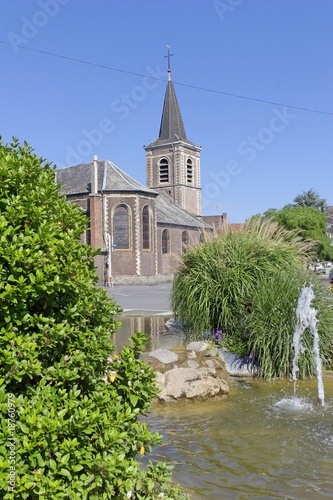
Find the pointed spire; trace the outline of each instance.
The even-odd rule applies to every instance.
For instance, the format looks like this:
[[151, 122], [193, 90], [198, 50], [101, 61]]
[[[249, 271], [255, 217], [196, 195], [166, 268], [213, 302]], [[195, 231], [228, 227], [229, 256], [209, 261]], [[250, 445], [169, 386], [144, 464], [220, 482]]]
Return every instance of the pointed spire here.
[[159, 134], [159, 140], [170, 141], [187, 140], [184, 126], [175, 91], [173, 83], [171, 79], [170, 57], [174, 54], [170, 54], [170, 44], [167, 45], [168, 51], [167, 57], [168, 59], [168, 79], [164, 102]]

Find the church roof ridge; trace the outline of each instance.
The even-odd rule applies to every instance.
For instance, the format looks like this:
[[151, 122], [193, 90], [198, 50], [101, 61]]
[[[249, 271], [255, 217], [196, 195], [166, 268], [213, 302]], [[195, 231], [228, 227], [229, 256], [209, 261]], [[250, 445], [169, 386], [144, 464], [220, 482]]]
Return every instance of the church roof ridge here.
[[[157, 192], [145, 186], [134, 179], [109, 160], [98, 160], [98, 192], [106, 191], [107, 192], [117, 192], [121, 191], [132, 192], [140, 192], [157, 196]], [[67, 195], [90, 193], [91, 189], [91, 170], [94, 162], [88, 162], [57, 169], [57, 182], [62, 185], [60, 190], [62, 194]]]
[[157, 206], [157, 222], [161, 224], [168, 224], [181, 226], [185, 226], [195, 228], [207, 229], [211, 230], [213, 228], [209, 224], [191, 214], [187, 211], [178, 205], [168, 194], [163, 191], [162, 190], [156, 200]]
[[[118, 191], [123, 188], [121, 188], [121, 179], [124, 187], [129, 187], [129, 190], [132, 191], [148, 192], [152, 194], [158, 194], [157, 192], [145, 186], [136, 180], [128, 174], [122, 170], [110, 160], [102, 160], [111, 166], [110, 174], [112, 172], [112, 169], [118, 174], [119, 178], [119, 187], [114, 187], [114, 179], [112, 179], [112, 175], [110, 175], [110, 180], [106, 174], [106, 180], [105, 191]], [[108, 175], [110, 169], [106, 169]]]

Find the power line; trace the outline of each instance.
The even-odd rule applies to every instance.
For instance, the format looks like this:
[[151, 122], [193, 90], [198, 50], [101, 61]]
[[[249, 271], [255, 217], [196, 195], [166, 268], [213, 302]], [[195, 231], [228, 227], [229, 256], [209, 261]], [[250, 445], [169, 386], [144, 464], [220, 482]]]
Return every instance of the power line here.
[[284, 103], [255, 98], [250, 97], [232, 93], [211, 89], [178, 82], [172, 82], [175, 84], [208, 92], [220, 94], [241, 99], [257, 102], [280, 106], [283, 106], [298, 110], [309, 112], [322, 114], [326, 115], [333, 116], [333, 112], [328, 112], [311, 108], [304, 107], [292, 105]]
[[[178, 85], [197, 90], [213, 93], [241, 99], [256, 102], [280, 106], [285, 106], [292, 109], [332, 116], [333, 116], [333, 112], [329, 112], [305, 107], [297, 106], [279, 102], [245, 96], [243, 95], [231, 93], [215, 89], [193, 85], [175, 81], [173, 81], [174, 85]], [[140, 77], [146, 77], [146, 74], [138, 73], [102, 64], [92, 62], [59, 54], [32, 48], [20, 46], [22, 49], [62, 59], [100, 68]], [[156, 77], [150, 75], [151, 80], [166, 81], [165, 79]], [[6, 41], [0, 40], [0, 43], [12, 46], [12, 44]]]

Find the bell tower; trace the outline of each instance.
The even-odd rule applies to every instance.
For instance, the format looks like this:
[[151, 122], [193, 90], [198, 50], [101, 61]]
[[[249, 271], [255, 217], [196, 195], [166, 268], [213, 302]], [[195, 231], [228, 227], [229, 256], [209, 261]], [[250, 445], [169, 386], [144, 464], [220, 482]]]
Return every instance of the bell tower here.
[[201, 148], [187, 139], [184, 126], [171, 76], [170, 59], [170, 47], [169, 44], [167, 57], [168, 61], [168, 78], [165, 95], [159, 134], [158, 138], [144, 148], [146, 152], [146, 182], [148, 187], [156, 191], [164, 191], [171, 197], [174, 202], [191, 214], [197, 217], [201, 217], [201, 193], [200, 170], [200, 156]]

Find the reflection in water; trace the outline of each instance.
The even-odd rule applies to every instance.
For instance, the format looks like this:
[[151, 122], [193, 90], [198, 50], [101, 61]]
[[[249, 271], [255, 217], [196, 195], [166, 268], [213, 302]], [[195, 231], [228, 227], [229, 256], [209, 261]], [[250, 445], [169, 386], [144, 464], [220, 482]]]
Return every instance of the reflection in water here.
[[146, 333], [148, 336], [148, 341], [146, 349], [150, 351], [160, 348], [170, 348], [180, 346], [182, 346], [184, 337], [179, 331], [168, 328], [167, 323], [170, 317], [161, 316], [147, 317], [141, 316], [131, 317], [125, 316], [118, 318], [121, 323], [121, 327], [119, 328], [114, 336], [114, 341], [117, 350], [120, 350], [123, 345], [128, 345], [130, 336], [136, 331], [140, 331]]

